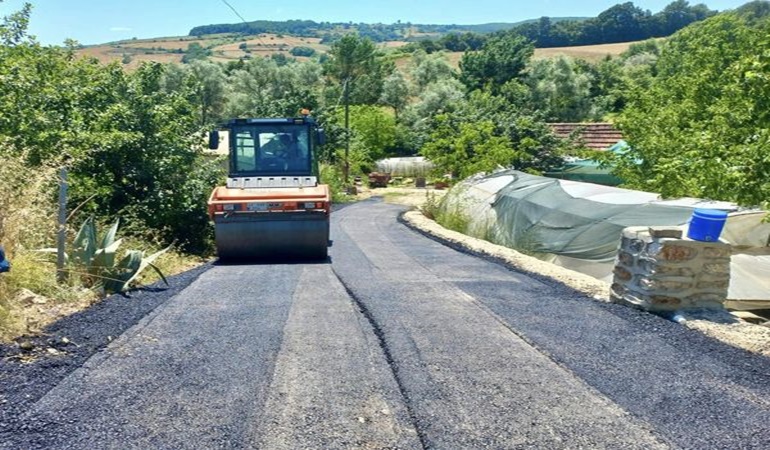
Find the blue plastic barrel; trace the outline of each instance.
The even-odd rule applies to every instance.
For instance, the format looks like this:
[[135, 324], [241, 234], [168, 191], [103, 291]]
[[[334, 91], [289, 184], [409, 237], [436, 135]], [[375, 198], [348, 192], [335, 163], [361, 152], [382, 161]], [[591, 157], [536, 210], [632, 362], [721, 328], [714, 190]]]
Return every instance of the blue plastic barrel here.
[[728, 215], [726, 211], [707, 209], [695, 209], [690, 220], [689, 228], [687, 233], [687, 237], [694, 240], [708, 242], [718, 241], [720, 235], [722, 231]]

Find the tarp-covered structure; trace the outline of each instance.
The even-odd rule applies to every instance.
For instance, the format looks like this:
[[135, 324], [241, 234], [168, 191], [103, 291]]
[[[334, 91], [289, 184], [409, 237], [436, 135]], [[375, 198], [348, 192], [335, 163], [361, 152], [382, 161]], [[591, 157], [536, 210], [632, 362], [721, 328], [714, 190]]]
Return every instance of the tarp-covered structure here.
[[682, 226], [687, 224], [695, 208], [708, 208], [728, 211], [729, 215], [722, 238], [733, 245], [732, 272], [729, 298], [734, 302], [729, 306], [744, 308], [770, 308], [770, 258], [767, 245], [770, 238], [770, 224], [762, 222], [767, 212], [755, 210], [743, 210], [733, 203], [687, 198], [662, 201], [658, 194], [636, 191], [601, 185], [541, 177], [511, 170], [470, 178], [452, 189], [443, 200], [442, 207], [464, 215], [469, 221], [470, 234], [541, 258], [606, 281], [610, 281], [622, 229], [631, 226]]
[[[612, 174], [612, 168], [598, 161], [591, 159], [586, 159], [572, 158], [571, 160], [567, 160], [562, 166], [548, 171], [544, 174], [546, 177], [585, 182], [610, 186], [617, 186], [623, 183], [623, 180]], [[622, 140], [609, 147], [607, 151], [618, 154], [626, 153], [629, 149], [627, 142]]]
[[433, 163], [428, 160], [424, 157], [418, 156], [413, 157], [396, 157], [379, 160], [375, 163], [377, 172], [389, 173], [393, 176], [418, 177], [427, 177], [434, 167]]

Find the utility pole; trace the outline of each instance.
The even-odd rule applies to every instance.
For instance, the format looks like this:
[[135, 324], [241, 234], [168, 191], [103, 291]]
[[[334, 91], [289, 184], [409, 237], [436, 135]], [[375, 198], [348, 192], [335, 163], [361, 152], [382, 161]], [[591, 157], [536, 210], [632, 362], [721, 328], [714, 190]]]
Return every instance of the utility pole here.
[[60, 284], [66, 281], [65, 260], [66, 226], [67, 211], [66, 209], [68, 185], [67, 178], [67, 167], [61, 167], [59, 175], [59, 206], [58, 223], [57, 246], [57, 280]]
[[344, 87], [344, 94], [345, 116], [345, 150], [344, 173], [344, 181], [347, 186], [349, 182], [349, 160], [350, 140], [349, 117], [349, 91], [350, 79], [349, 77], [345, 80]]

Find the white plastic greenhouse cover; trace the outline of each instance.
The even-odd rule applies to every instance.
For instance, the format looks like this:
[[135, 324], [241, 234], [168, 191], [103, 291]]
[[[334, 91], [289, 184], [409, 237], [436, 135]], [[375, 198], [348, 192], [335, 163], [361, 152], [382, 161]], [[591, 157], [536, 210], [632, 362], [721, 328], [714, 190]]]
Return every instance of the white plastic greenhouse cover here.
[[376, 161], [376, 167], [378, 172], [385, 172], [390, 173], [394, 176], [408, 176], [412, 177], [421, 176], [427, 176], [434, 166], [432, 162], [423, 157], [395, 157]]
[[690, 198], [663, 201], [658, 194], [578, 182], [541, 177], [511, 170], [475, 177], [463, 182], [448, 193], [444, 202], [446, 208], [460, 211], [470, 219], [469, 230], [471, 234], [536, 256], [605, 281], [610, 281], [622, 229], [631, 226], [682, 226], [687, 224], [695, 208], [720, 209], [730, 213], [721, 238], [733, 245], [729, 306], [743, 309], [770, 308], [770, 250], [767, 246], [770, 235], [770, 224], [762, 222], [768, 212], [757, 210], [743, 210], [735, 204]]

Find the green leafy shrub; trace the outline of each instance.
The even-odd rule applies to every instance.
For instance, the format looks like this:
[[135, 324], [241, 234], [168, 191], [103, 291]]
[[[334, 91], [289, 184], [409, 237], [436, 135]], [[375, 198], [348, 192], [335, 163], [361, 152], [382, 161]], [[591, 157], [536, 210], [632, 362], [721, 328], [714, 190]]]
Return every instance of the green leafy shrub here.
[[291, 55], [299, 57], [310, 57], [315, 56], [316, 52], [313, 48], [302, 46], [293, 47], [290, 51]]

